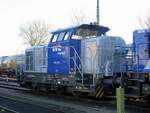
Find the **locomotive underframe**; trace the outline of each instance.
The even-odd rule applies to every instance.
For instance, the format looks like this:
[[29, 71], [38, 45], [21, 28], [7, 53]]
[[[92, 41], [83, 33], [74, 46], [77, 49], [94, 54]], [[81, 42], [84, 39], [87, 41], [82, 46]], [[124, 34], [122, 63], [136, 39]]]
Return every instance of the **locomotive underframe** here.
[[20, 84], [23, 86], [36, 89], [37, 88], [41, 88], [39, 87], [43, 86], [48, 90], [54, 90], [59, 92], [61, 88], [61, 91], [64, 90], [64, 92], [77, 93], [81, 93], [85, 95], [90, 96], [102, 97], [105, 95], [114, 95], [115, 93], [115, 88], [119, 86], [121, 78], [117, 75], [121, 75], [119, 73], [113, 78], [114, 77], [110, 77], [96, 78], [97, 84], [96, 82], [94, 86], [93, 83], [90, 81], [93, 81], [93, 75], [89, 74], [84, 74], [84, 83], [82, 86], [82, 82], [81, 78], [78, 77], [81, 75], [69, 75], [65, 77], [64, 77], [60, 75], [49, 75], [46, 73], [28, 72], [24, 72], [21, 78], [20, 79]]
[[[46, 73], [45, 73], [25, 72], [20, 80], [20, 82], [23, 86], [36, 89], [41, 89], [43, 88], [50, 91], [54, 91], [64, 93], [70, 93], [74, 95], [94, 96], [95, 97], [100, 98], [106, 96], [114, 96], [116, 92], [116, 88], [120, 86], [121, 82], [121, 81], [123, 82], [124, 86], [125, 90], [125, 93], [126, 97], [147, 97], [147, 95], [150, 95], [150, 77], [149, 73], [139, 73], [140, 78], [139, 79], [135, 78], [137, 75], [137, 73], [123, 73], [124, 76], [121, 78], [121, 73], [114, 73], [114, 76], [99, 78], [97, 81], [97, 83], [94, 87], [92, 83], [91, 84], [92, 76], [93, 75], [85, 75], [83, 76], [88, 76], [88, 78], [85, 77], [84, 81], [84, 85], [81, 84], [81, 79], [78, 78], [74, 75], [69, 75], [66, 77], [62, 77], [60, 78], [61, 75], [49, 75]], [[123, 81], [122, 80], [120, 79], [123, 79]]]
[[128, 73], [128, 77], [125, 83], [126, 83], [127, 87], [126, 85], [126, 93], [129, 94], [140, 96], [145, 96], [150, 94], [150, 73], [141, 73], [143, 72], [139, 73], [135, 73], [131, 72], [133, 73]]

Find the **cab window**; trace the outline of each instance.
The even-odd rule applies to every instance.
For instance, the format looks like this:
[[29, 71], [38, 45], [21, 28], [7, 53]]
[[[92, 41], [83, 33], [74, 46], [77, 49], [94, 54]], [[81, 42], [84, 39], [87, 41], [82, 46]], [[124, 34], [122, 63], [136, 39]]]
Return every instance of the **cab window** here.
[[73, 33], [72, 39], [80, 40], [84, 38], [88, 38], [95, 37], [97, 35], [97, 31], [96, 30], [82, 29], [78, 29], [74, 35]]
[[59, 35], [60, 34], [55, 34], [52, 39], [52, 42], [56, 42]]
[[62, 41], [64, 37], [65, 33], [66, 32], [61, 32], [63, 33], [60, 33], [58, 38], [57, 41]]
[[64, 38], [64, 40], [68, 40], [69, 36], [69, 32], [66, 32]]

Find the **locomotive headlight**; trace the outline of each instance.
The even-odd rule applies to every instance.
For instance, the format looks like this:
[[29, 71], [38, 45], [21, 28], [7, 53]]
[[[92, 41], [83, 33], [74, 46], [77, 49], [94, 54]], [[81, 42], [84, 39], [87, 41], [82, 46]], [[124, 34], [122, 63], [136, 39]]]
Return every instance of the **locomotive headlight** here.
[[148, 88], [144, 88], [145, 91], [148, 91]]
[[62, 82], [59, 81], [56, 83], [60, 84]]

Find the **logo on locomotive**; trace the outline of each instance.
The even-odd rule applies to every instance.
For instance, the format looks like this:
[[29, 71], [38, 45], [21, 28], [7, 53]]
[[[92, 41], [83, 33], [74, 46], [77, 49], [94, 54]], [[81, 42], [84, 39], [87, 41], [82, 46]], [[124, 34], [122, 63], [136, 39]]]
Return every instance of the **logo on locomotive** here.
[[60, 56], [64, 57], [68, 57], [68, 47], [60, 45], [56, 45], [52, 47], [52, 52], [55, 53]]

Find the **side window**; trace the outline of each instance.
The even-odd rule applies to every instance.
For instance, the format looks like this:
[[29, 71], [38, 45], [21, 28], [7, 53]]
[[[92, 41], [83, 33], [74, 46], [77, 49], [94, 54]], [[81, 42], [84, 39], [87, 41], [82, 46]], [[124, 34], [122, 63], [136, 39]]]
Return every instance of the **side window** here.
[[56, 42], [59, 35], [60, 34], [55, 34], [52, 39], [52, 42]]
[[57, 41], [62, 41], [64, 37], [65, 33], [66, 32], [61, 32], [63, 33], [60, 33], [58, 38]]
[[69, 32], [66, 32], [65, 37], [64, 35], [64, 40], [68, 40], [69, 36]]
[[73, 35], [72, 38], [73, 39], [77, 39], [78, 40], [82, 39], [82, 37], [77, 35]]

